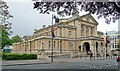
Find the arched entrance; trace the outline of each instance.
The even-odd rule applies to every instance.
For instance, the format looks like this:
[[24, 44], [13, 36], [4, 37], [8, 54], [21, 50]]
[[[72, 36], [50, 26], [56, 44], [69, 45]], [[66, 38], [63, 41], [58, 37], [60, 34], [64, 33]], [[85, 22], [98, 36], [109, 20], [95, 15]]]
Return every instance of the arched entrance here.
[[79, 51], [81, 51], [81, 46], [79, 46]]
[[89, 50], [90, 52], [90, 46], [88, 42], [86, 42], [82, 45], [84, 46], [84, 51], [88, 52], [87, 53], [87, 55]]

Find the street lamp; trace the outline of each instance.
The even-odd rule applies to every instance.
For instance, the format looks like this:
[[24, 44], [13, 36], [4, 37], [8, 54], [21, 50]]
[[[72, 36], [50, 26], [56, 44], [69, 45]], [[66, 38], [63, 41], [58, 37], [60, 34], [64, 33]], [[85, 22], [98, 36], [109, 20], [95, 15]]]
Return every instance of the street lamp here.
[[52, 15], [52, 51], [51, 62], [53, 62], [53, 38], [55, 37], [54, 32], [54, 30], [53, 19], [55, 19], [55, 23], [58, 23], [59, 22], [59, 18], [58, 18], [54, 15]]
[[52, 16], [52, 51], [51, 62], [53, 62], [53, 32], [54, 30], [53, 27], [54, 29], [53, 24], [53, 14]]

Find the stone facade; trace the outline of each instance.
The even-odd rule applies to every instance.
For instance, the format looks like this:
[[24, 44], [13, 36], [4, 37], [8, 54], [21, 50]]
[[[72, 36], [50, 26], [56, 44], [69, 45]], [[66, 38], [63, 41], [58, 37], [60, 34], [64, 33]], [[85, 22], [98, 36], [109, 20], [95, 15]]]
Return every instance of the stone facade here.
[[[98, 23], [97, 22], [90, 14], [88, 14], [81, 16], [77, 15], [73, 17], [66, 19], [60, 19], [59, 23], [54, 24], [54, 30], [55, 36], [53, 42], [53, 49], [54, 53], [70, 53], [71, 51], [82, 52], [88, 52], [90, 50], [92, 51], [93, 55], [96, 55], [96, 53], [100, 53], [98, 54], [102, 55], [100, 54], [106, 52], [104, 51], [105, 45], [103, 41], [103, 34], [97, 31], [97, 27]], [[25, 41], [13, 44], [13, 52], [16, 53], [33, 53], [40, 54], [42, 50], [43, 51], [47, 54], [50, 54], [52, 49], [52, 43], [51, 30], [52, 26], [45, 27], [45, 24], [44, 27], [42, 29], [36, 30], [32, 36], [24, 36]], [[108, 46], [108, 50], [110, 50], [109, 48]]]

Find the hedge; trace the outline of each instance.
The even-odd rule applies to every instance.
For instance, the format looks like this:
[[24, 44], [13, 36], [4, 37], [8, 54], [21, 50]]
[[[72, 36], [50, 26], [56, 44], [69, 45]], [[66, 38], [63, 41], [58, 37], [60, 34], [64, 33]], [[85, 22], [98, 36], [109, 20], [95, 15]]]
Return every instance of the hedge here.
[[35, 54], [22, 54], [22, 59], [37, 59], [37, 55]]
[[22, 60], [33, 59], [37, 59], [37, 55], [35, 54], [16, 54], [10, 53], [7, 53], [3, 54], [3, 60]]
[[0, 57], [2, 57], [3, 53], [1, 51], [0, 53]]

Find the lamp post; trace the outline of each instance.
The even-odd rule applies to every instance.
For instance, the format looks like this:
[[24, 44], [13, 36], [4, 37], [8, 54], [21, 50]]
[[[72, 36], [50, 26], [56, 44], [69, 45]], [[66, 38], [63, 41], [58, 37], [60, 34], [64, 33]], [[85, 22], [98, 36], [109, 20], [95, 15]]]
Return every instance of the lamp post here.
[[52, 15], [52, 51], [51, 62], [53, 62], [53, 38], [55, 37], [54, 32], [54, 30], [53, 19], [55, 19], [55, 23], [58, 23], [59, 22], [59, 18], [58, 18], [54, 15]]
[[95, 43], [93, 44], [94, 52], [94, 60], [95, 58]]
[[[52, 36], [52, 51], [51, 62], [53, 62], [53, 33]], [[53, 32], [53, 14], [52, 16], [52, 34]]]

